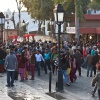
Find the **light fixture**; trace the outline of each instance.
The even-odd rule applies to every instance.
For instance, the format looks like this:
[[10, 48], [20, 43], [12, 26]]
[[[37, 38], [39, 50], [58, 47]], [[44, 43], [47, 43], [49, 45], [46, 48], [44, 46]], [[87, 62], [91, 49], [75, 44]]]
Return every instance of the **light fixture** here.
[[59, 5], [55, 6], [54, 13], [55, 22], [58, 23], [63, 23], [64, 21], [64, 10], [61, 4], [57, 4]]
[[91, 41], [92, 37], [91, 34], [89, 38], [90, 38]]

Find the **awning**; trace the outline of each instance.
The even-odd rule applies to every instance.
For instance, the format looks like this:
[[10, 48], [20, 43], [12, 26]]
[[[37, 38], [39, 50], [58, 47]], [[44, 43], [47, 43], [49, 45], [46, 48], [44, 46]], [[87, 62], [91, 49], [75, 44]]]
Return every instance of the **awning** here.
[[100, 14], [84, 14], [84, 19], [87, 20], [99, 20], [100, 22]]
[[79, 31], [81, 34], [100, 34], [100, 28], [80, 28]]

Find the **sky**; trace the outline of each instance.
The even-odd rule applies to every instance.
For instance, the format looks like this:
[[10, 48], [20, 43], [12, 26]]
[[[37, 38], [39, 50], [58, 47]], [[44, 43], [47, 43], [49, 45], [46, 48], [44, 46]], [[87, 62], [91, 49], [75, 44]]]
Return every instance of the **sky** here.
[[[13, 10], [18, 11], [17, 8], [16, 0], [0, 0], [0, 11], [3, 12], [7, 11], [7, 9], [10, 9], [10, 11], [15, 11]], [[25, 9], [24, 6], [23, 9]]]

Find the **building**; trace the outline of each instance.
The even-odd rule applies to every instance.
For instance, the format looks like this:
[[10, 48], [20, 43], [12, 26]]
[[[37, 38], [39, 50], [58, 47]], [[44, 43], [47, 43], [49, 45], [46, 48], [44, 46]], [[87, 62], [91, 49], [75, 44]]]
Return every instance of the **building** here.
[[[99, 41], [100, 39], [100, 11], [88, 10], [87, 11], [88, 14], [84, 14], [84, 20], [83, 21], [79, 21], [79, 31], [80, 37], [83, 39], [81, 40], [88, 41]], [[69, 34], [71, 38], [75, 38], [75, 31], [72, 30], [75, 30], [75, 21], [74, 14], [72, 18], [73, 19], [74, 19], [71, 23], [70, 21], [70, 27], [69, 28], [67, 26], [68, 30], [70, 28], [70, 30]]]

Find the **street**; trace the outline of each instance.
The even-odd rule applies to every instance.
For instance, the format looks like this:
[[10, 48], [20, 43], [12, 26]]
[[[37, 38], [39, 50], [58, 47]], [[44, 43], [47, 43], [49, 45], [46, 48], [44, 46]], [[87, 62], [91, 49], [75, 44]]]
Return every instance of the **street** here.
[[[90, 77], [86, 77], [86, 70], [84, 69], [82, 69], [82, 75], [81, 77], [77, 76], [77, 78], [76, 82], [71, 84], [71, 86], [69, 86], [69, 87], [64, 84], [64, 92], [62, 93], [56, 93], [55, 91], [56, 75], [53, 75], [52, 82], [52, 92], [51, 94], [47, 93], [49, 92], [49, 74], [44, 74], [44, 71], [41, 71], [41, 76], [39, 77], [38, 78], [37, 73], [36, 71], [35, 80], [31, 81], [33, 80], [28, 80], [24, 82], [20, 82], [19, 80], [17, 81], [15, 81], [15, 87], [11, 88], [8, 88], [4, 85], [6, 85], [6, 74], [0, 74], [1, 78], [0, 76], [0, 100], [98, 100], [97, 98], [97, 92], [95, 97], [93, 97], [91, 95], [92, 88], [91, 86], [91, 82], [92, 78]], [[30, 76], [29, 77], [30, 79]], [[52, 96], [49, 96], [50, 95]]]

